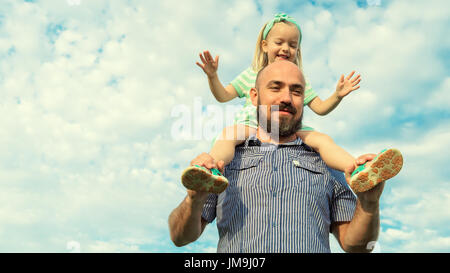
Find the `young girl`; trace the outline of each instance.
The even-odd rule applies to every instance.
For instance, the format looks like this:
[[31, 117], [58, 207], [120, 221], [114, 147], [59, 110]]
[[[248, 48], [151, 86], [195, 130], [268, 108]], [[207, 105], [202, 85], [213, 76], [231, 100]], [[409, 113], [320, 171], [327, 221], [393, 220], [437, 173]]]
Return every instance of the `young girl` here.
[[[235, 146], [241, 144], [251, 134], [255, 133], [257, 127], [256, 108], [250, 100], [249, 91], [255, 84], [257, 72], [267, 65], [279, 60], [286, 60], [296, 63], [302, 70], [302, 62], [300, 44], [302, 37], [300, 28], [293, 18], [284, 14], [277, 14], [273, 19], [263, 26], [258, 36], [254, 58], [252, 66], [244, 71], [226, 87], [222, 85], [217, 75], [219, 57], [217, 55], [214, 60], [208, 50], [199, 55], [202, 63], [196, 63], [207, 75], [210, 88], [216, 99], [220, 102], [226, 102], [237, 97], [246, 97], [246, 102], [241, 112], [237, 114], [234, 125], [224, 129], [221, 135], [215, 142], [209, 154], [217, 161], [223, 160], [226, 166], [234, 157]], [[305, 143], [319, 153], [322, 158], [329, 167], [342, 171], [349, 166], [355, 164], [355, 158], [337, 145], [328, 135], [315, 131], [310, 127], [303, 125], [297, 134]], [[359, 88], [360, 75], [354, 76], [354, 70], [347, 77], [341, 76], [337, 84], [335, 92], [327, 99], [322, 101], [307, 81], [304, 96], [304, 103], [317, 114], [326, 115], [336, 107], [345, 96]], [[220, 193], [225, 189], [228, 183], [226, 179], [216, 169], [211, 173], [206, 169], [199, 166], [191, 166], [185, 170], [182, 176], [183, 184], [189, 189]], [[361, 179], [360, 175], [353, 175], [349, 183], [355, 191], [368, 190], [369, 179]], [[373, 178], [371, 173], [371, 181], [376, 180], [370, 188], [381, 182], [377, 177]], [[384, 175], [383, 181], [389, 176]], [[395, 175], [393, 170], [391, 177]]]

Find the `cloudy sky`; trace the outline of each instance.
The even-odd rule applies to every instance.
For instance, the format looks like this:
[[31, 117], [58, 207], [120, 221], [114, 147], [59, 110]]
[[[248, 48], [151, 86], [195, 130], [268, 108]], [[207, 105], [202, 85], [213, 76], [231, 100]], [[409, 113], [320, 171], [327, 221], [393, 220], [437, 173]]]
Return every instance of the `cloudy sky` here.
[[[239, 100], [219, 105], [210, 93], [205, 75], [195, 64], [199, 52], [207, 49], [220, 56], [219, 77], [225, 85], [250, 65], [259, 28], [276, 13], [284, 12], [296, 18], [303, 30], [302, 50], [305, 73], [321, 98], [325, 99], [333, 92], [339, 76], [355, 70], [362, 75], [361, 88], [344, 99], [337, 109], [327, 116], [321, 117], [306, 109], [305, 123], [333, 137], [336, 142], [355, 156], [395, 146], [404, 153], [404, 167], [399, 175], [387, 183], [381, 201], [381, 230], [377, 250], [383, 252], [450, 252], [450, 172], [447, 164], [450, 147], [450, 11], [446, 0], [417, 1], [403, 0], [294, 1], [258, 0], [213, 1], [205, 0], [185, 1], [27, 0], [4, 0], [0, 6], [0, 204], [0, 252], [215, 252], [218, 238], [216, 225], [209, 225], [200, 239], [187, 247], [177, 248], [170, 241], [167, 224], [168, 215], [184, 197], [185, 191], [179, 180], [182, 171], [196, 155], [209, 150], [211, 137], [226, 125], [231, 112], [244, 102]], [[333, 238], [332, 250], [339, 253], [339, 247]]]

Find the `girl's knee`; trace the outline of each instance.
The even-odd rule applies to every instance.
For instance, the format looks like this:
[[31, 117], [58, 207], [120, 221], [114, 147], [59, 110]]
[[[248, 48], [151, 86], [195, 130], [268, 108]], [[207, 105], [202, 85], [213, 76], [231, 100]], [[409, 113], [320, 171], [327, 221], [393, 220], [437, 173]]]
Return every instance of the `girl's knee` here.
[[300, 131], [296, 133], [307, 145], [313, 147], [311, 148], [317, 149], [321, 146], [334, 143], [334, 141], [331, 137], [326, 134], [315, 131]]
[[252, 134], [256, 133], [256, 129], [246, 125], [238, 124], [234, 124], [236, 125], [229, 126], [224, 128], [221, 134], [221, 139], [230, 140], [240, 141], [244, 141], [246, 139]]

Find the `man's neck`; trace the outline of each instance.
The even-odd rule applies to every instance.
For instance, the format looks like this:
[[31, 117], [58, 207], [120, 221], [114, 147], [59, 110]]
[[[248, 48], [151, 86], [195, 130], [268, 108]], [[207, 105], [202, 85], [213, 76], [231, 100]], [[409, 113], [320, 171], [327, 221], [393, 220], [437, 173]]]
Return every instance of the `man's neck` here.
[[289, 136], [284, 137], [278, 136], [276, 136], [272, 134], [267, 132], [260, 127], [258, 127], [257, 132], [257, 137], [260, 141], [265, 143], [280, 144], [291, 142], [296, 140], [297, 139], [297, 135], [295, 133]]

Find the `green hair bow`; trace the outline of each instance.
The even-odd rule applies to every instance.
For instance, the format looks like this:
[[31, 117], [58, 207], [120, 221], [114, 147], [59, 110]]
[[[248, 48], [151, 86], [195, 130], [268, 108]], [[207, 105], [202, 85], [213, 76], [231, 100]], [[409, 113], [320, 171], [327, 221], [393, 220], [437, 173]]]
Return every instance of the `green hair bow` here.
[[301, 42], [302, 38], [302, 34], [300, 26], [297, 23], [294, 18], [284, 13], [277, 13], [274, 18], [266, 24], [266, 27], [264, 28], [263, 35], [263, 39], [267, 39], [266, 38], [269, 32], [272, 28], [274, 24], [279, 22], [286, 21], [290, 22], [296, 25], [299, 31], [300, 35], [299, 40], [299, 45]]

